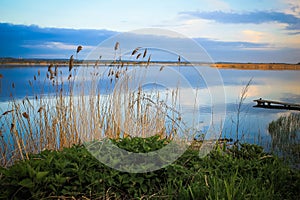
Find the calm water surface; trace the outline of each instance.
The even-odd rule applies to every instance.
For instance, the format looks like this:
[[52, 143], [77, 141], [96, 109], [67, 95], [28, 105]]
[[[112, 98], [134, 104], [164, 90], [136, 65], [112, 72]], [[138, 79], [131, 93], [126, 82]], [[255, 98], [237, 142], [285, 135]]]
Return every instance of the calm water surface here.
[[[264, 144], [269, 142], [270, 138], [267, 128], [269, 123], [281, 116], [289, 113], [292, 111], [257, 108], [252, 107], [256, 104], [252, 101], [259, 98], [282, 101], [293, 103], [300, 103], [300, 70], [291, 71], [287, 70], [248, 70], [226, 69], [220, 69], [219, 71], [223, 81], [223, 85], [216, 85], [212, 87], [223, 87], [225, 91], [226, 116], [222, 133], [224, 137], [235, 138], [236, 122], [237, 104], [239, 100], [239, 96], [242, 89], [251, 78], [251, 84], [248, 90], [247, 95], [242, 107], [240, 118], [240, 130], [239, 134], [247, 142]], [[7, 110], [11, 97], [23, 99], [25, 96], [32, 97], [38, 93], [51, 94], [55, 92], [50, 82], [46, 79], [47, 67], [41, 66], [27, 67], [0, 67], [0, 73], [3, 77], [0, 81], [0, 111], [3, 112]], [[187, 67], [183, 67], [179, 70], [191, 84], [192, 87], [198, 87], [201, 95], [200, 100], [201, 107], [199, 120], [203, 123], [202, 130], [210, 124], [205, 124], [208, 118], [211, 118], [211, 114], [210, 101], [207, 101], [209, 93], [209, 88], [205, 84], [205, 79], [209, 78], [213, 79], [215, 77], [206, 77], [202, 79], [197, 76]], [[59, 71], [64, 74], [68, 74], [68, 67], [60, 67]], [[35, 82], [31, 87], [29, 81]], [[67, 75], [63, 78], [67, 83]], [[166, 79], [171, 79], [172, 77], [165, 76]], [[38, 77], [38, 71], [40, 71], [40, 77]], [[35, 75], [37, 80], [33, 81]], [[40, 85], [43, 85], [43, 89], [41, 89]], [[188, 93], [185, 98], [189, 98]], [[62, 87], [68, 87], [67, 85]]]

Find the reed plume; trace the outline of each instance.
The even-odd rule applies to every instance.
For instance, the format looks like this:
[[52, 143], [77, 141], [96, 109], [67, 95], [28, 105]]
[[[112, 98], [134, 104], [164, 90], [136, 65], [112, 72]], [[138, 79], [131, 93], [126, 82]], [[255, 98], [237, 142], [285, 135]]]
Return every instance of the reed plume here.
[[141, 55], [141, 53], [139, 53], [136, 57], [137, 60]]
[[119, 48], [119, 42], [116, 42], [115, 45], [114, 49], [116, 52]]
[[144, 51], [143, 56], [143, 58], [145, 58], [147, 53], [147, 47]]
[[79, 53], [81, 51], [83, 47], [82, 46], [78, 46], [77, 49], [76, 53]]
[[2, 115], [4, 116], [8, 114], [9, 113], [13, 112], [15, 110], [11, 109], [13, 110], [9, 110], [3, 113]]
[[74, 64], [74, 59], [72, 54], [69, 60], [69, 73], [72, 69]]
[[151, 58], [151, 54], [150, 54], [147, 61], [147, 66], [149, 66]]
[[131, 56], [132, 54], [132, 56], [136, 54], [140, 48], [141, 47], [138, 47], [133, 50]]

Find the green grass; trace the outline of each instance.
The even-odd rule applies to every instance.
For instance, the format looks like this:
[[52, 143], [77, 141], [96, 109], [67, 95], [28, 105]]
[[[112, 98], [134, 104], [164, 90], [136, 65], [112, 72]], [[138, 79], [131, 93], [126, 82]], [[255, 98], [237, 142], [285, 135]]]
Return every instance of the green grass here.
[[[61, 151], [43, 151], [39, 154], [30, 155], [30, 159], [17, 162], [9, 168], [0, 168], [0, 199], [127, 199], [236, 199], [300, 199], [300, 172], [287, 166], [284, 162], [277, 157], [263, 152], [262, 148], [255, 145], [243, 144], [239, 147], [225, 150], [217, 149], [204, 158], [200, 158], [197, 151], [189, 148], [175, 163], [156, 171], [144, 173], [131, 173], [121, 172], [110, 168], [101, 163], [96, 159], [82, 146], [77, 145], [70, 148], [66, 148]], [[137, 138], [114, 141], [118, 146], [133, 152], [149, 152], [165, 145], [167, 141], [154, 137], [144, 139]]]
[[[48, 68], [47, 77], [44, 81], [38, 70], [30, 85], [43, 83], [39, 91], [43, 91], [44, 87], [53, 87], [57, 93], [43, 96], [38, 93], [35, 100], [25, 97], [21, 102], [12, 98], [8, 110], [2, 111], [1, 120], [1, 133], [7, 133], [0, 139], [0, 199], [213, 199], [300, 199], [300, 172], [290, 167], [282, 160], [275, 156], [264, 153], [262, 148], [256, 145], [240, 144], [231, 148], [218, 148], [203, 158], [199, 158], [199, 152], [192, 148], [188, 150], [175, 162], [156, 171], [144, 173], [131, 173], [121, 172], [104, 165], [91, 155], [81, 142], [88, 142], [87, 148], [94, 148], [98, 149], [101, 139], [108, 138], [118, 147], [134, 153], [145, 153], [163, 148], [170, 142], [180, 128], [181, 118], [177, 111], [178, 105], [178, 88], [172, 91], [172, 105], [162, 104], [159, 98], [149, 99], [144, 97], [140, 88], [136, 91], [125, 90], [129, 101], [126, 105], [125, 119], [120, 118], [123, 110], [111, 103], [112, 98], [118, 106], [122, 99], [121, 93], [109, 94], [107, 98], [102, 97], [108, 91], [97, 91], [96, 87], [99, 79], [117, 82], [121, 75], [126, 77], [127, 67], [123, 62], [111, 66], [108, 73], [98, 74], [96, 63], [91, 72], [92, 85], [86, 92], [84, 83], [78, 83], [79, 96], [74, 96], [73, 87], [75, 80], [74, 60], [70, 59], [68, 76], [68, 80], [65, 80], [60, 68], [52, 64]], [[286, 147], [286, 141], [296, 144], [299, 127], [296, 131], [287, 132], [300, 123], [298, 118], [280, 119], [269, 126], [269, 130], [276, 148]], [[134, 132], [134, 126], [140, 127], [142, 131], [138, 137], [130, 138], [129, 134]], [[116, 165], [131, 166], [132, 160], [121, 161], [114, 159]], [[156, 109], [158, 105], [167, 111], [163, 113]], [[114, 157], [117, 152], [112, 152], [104, 157]], [[165, 125], [170, 117], [172, 125]], [[148, 137], [153, 131], [157, 136]], [[120, 128], [119, 124], [124, 124], [124, 131]], [[152, 132], [147, 129], [155, 125]], [[69, 86], [65, 90], [63, 84]], [[124, 86], [130, 83], [125, 81]], [[146, 167], [142, 161], [141, 166]], [[286, 132], [287, 136], [280, 131]], [[12, 92], [15, 87], [13, 83]], [[150, 60], [149, 56], [147, 67]]]
[[268, 127], [268, 130], [272, 138], [272, 151], [282, 156], [284, 159], [292, 164], [296, 165], [300, 165], [300, 113], [291, 113], [288, 115], [279, 117], [278, 119], [271, 122]]

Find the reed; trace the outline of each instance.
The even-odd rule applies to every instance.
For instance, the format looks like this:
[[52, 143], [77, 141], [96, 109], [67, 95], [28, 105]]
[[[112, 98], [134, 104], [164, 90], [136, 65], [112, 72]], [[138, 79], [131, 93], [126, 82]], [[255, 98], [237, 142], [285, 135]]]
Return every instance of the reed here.
[[[172, 105], [166, 105], [166, 100], [161, 100], [159, 92], [154, 91], [146, 93], [140, 85], [136, 91], [129, 88], [130, 81], [134, 78], [141, 79], [141, 75], [138, 73], [128, 76], [128, 68], [133, 67], [121, 61], [121, 57], [110, 66], [108, 71], [103, 72], [96, 62], [94, 66], [81, 67], [81, 68], [74, 66], [74, 58], [72, 54], [69, 61], [69, 70], [66, 72], [60, 67], [54, 63], [48, 66], [46, 78], [42, 78], [40, 71], [34, 76], [29, 85], [34, 92], [34, 96], [30, 98], [25, 96], [23, 100], [17, 99], [12, 96], [7, 110], [1, 110], [1, 129], [0, 152], [1, 157], [0, 166], [6, 166], [11, 165], [14, 161], [28, 159], [28, 153], [38, 153], [45, 149], [54, 150], [61, 150], [65, 147], [71, 147], [72, 145], [94, 140], [100, 140], [106, 137], [115, 139], [129, 137], [133, 135], [137, 137], [146, 137], [158, 134], [160, 138], [174, 138], [180, 127], [180, 118], [177, 109], [178, 107], [178, 88], [172, 91]], [[132, 55], [137, 54], [136, 59], [145, 58], [147, 54], [147, 48], [140, 53], [141, 47], [132, 50]], [[122, 92], [112, 90], [121, 78], [122, 80], [120, 88], [122, 88]], [[116, 51], [120, 50], [120, 44], [117, 42], [114, 48], [116, 57]], [[78, 77], [78, 70], [83, 69], [84, 76]], [[146, 68], [150, 65], [151, 53], [147, 61], [147, 65], [142, 67]], [[77, 50], [75, 51], [76, 55], [82, 50], [82, 46], [78, 46]], [[108, 82], [105, 89], [98, 84]], [[15, 84], [14, 83], [10, 89], [14, 92]], [[45, 93], [50, 90], [55, 93]]]
[[271, 147], [274, 152], [280, 155], [293, 164], [299, 165], [300, 163], [300, 143], [299, 145], [300, 139], [300, 114], [298, 113], [290, 113], [290, 114], [283, 116], [279, 117], [278, 119], [271, 122], [268, 127], [268, 130], [272, 138], [272, 142]]

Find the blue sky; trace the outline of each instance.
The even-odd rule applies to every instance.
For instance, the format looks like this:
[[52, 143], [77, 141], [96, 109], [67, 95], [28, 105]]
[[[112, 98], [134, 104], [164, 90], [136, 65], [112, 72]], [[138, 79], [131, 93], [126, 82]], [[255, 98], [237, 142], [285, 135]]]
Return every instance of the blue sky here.
[[0, 42], [5, 48], [0, 49], [0, 57], [63, 58], [68, 58], [73, 49], [79, 44], [84, 46], [85, 54], [102, 41], [118, 33], [144, 28], [161, 28], [171, 30], [192, 38], [205, 48], [214, 61], [255, 62], [283, 62], [296, 63], [300, 62], [300, 0], [253, 0], [249, 1], [235, 0], [154, 0], [148, 1], [126, 0], [90, 0], [84, 1], [80, 0], [47, 0], [43, 1], [29, 0], [0, 0]]

